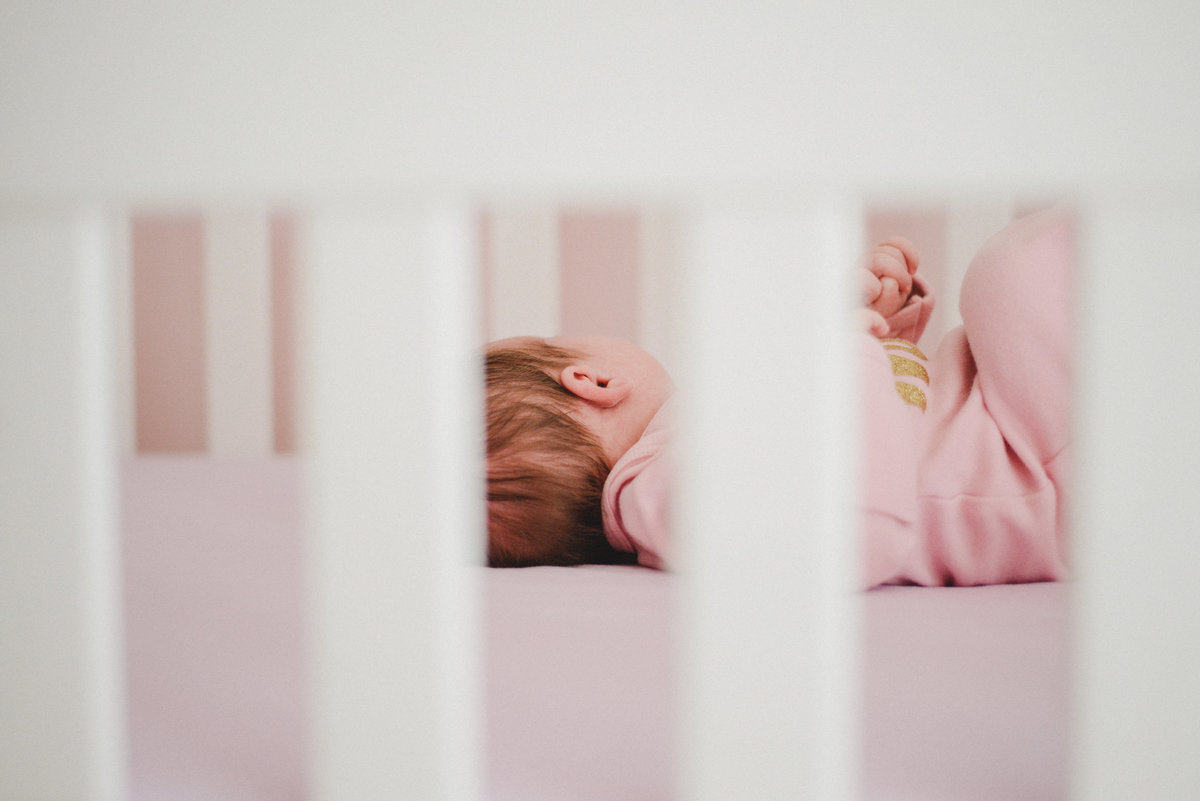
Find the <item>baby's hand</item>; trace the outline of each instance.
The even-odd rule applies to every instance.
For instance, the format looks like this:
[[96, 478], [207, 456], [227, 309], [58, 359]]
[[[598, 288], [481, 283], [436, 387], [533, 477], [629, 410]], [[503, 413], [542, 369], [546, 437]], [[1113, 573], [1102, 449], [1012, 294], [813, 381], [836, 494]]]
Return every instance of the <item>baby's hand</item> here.
[[854, 318], [856, 327], [872, 334], [878, 338], [882, 338], [886, 336], [889, 330], [889, 325], [883, 316], [869, 308], [861, 308], [854, 311]]
[[912, 290], [912, 277], [917, 270], [919, 258], [914, 245], [904, 237], [890, 237], [874, 247], [864, 257], [859, 268], [862, 290], [862, 299], [865, 306], [885, 318], [894, 314], [903, 307]]

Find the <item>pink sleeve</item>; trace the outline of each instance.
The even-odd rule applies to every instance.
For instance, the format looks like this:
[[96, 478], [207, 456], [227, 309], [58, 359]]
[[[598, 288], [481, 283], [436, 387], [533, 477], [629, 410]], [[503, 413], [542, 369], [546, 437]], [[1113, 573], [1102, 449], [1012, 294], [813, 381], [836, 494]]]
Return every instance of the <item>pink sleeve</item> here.
[[916, 275], [912, 292], [903, 307], [887, 319], [889, 330], [885, 337], [902, 339], [915, 343], [919, 341], [932, 314], [934, 306], [934, 297], [929, 284], [921, 275]]
[[670, 447], [671, 429], [669, 423], [670, 411], [665, 408], [654, 419], [641, 438], [614, 466], [605, 484], [602, 499], [602, 509], [605, 534], [611, 545], [618, 550], [635, 553], [639, 564], [658, 569], [667, 569], [670, 564], [670, 547], [669, 494], [672, 488], [672, 465]]
[[670, 563], [668, 504], [671, 477], [667, 454], [659, 453], [631, 465], [617, 477], [613, 487], [613, 518], [616, 534], [605, 529], [611, 543], [619, 549], [636, 553], [639, 564], [656, 569], [666, 569]]
[[855, 343], [859, 369], [859, 410], [862, 422], [859, 501], [865, 561], [865, 586], [870, 587], [898, 578], [918, 543], [917, 468], [921, 453], [922, 431], [928, 383], [912, 374], [922, 372], [926, 365], [924, 357], [901, 343], [882, 343], [866, 334], [858, 334]]

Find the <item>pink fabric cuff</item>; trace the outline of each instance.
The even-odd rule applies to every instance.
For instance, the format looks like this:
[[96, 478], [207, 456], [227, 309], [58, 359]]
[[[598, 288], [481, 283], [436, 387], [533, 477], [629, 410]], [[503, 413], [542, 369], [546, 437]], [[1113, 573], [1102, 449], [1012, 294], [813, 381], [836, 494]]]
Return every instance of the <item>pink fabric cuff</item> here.
[[923, 276], [915, 275], [912, 293], [903, 307], [887, 319], [889, 330], [885, 337], [902, 339], [915, 343], [920, 339], [933, 312], [934, 306], [934, 298], [929, 284]]

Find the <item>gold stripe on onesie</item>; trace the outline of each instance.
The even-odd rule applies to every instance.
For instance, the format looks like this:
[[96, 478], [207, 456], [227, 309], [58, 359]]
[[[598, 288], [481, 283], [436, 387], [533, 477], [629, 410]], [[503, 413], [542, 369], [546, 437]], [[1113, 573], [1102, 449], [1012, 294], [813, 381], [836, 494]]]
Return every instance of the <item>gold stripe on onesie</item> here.
[[919, 407], [922, 411], [926, 411], [926, 396], [924, 392], [914, 385], [905, 382], [897, 381], [895, 385], [897, 393], [906, 403]]
[[893, 350], [901, 350], [906, 351], [915, 355], [922, 360], [927, 360], [927, 357], [912, 343], [906, 340], [897, 338], [880, 339], [886, 349]]
[[887, 354], [891, 363], [894, 375], [899, 376], [909, 376], [918, 379], [929, 385], [929, 376], [925, 368], [918, 362], [914, 360], [898, 356], [891, 354]]
[[[914, 359], [888, 352], [887, 355], [891, 364], [894, 375], [898, 377], [915, 379], [929, 385], [930, 379], [926, 368], [919, 362]], [[925, 411], [927, 407], [927, 398], [925, 392], [914, 383], [907, 381], [897, 381], [895, 385], [897, 393], [905, 403], [915, 406]], [[898, 351], [910, 354], [923, 361], [928, 359], [913, 343], [902, 339], [889, 338], [881, 341], [886, 351]]]

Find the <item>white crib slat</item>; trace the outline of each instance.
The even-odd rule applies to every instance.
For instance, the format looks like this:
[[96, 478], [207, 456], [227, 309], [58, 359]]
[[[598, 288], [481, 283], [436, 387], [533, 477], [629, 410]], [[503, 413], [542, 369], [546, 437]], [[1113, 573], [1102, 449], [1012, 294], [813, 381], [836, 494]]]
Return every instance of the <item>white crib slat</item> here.
[[846, 799], [852, 797], [856, 610], [853, 535], [848, 513], [851, 466], [850, 385], [843, 338], [835, 335], [848, 293], [844, 284], [860, 237], [858, 213], [839, 204], [825, 210], [781, 203], [774, 208], [702, 209], [685, 222], [683, 289], [687, 302], [681, 394], [685, 424], [677, 534], [684, 590], [681, 603], [683, 707], [681, 797], [694, 801], [736, 798]]
[[475, 799], [479, 781], [480, 682], [477, 669], [478, 567], [483, 558], [481, 437], [479, 419], [480, 371], [473, 338], [476, 306], [467, 275], [474, 258], [473, 218], [456, 210], [422, 209], [392, 214], [327, 213], [313, 216], [303, 237], [303, 368], [301, 445], [307, 464], [312, 700], [312, 791], [315, 799]]
[[647, 206], [639, 209], [638, 224], [638, 284], [637, 288], [638, 308], [637, 326], [640, 346], [669, 365], [675, 362], [678, 321], [678, 233], [676, 217], [664, 207]]
[[962, 324], [957, 302], [965, 273], [976, 252], [992, 235], [1001, 230], [1012, 220], [1015, 205], [1012, 199], [1002, 195], [989, 198], [965, 199], [949, 203], [946, 208], [945, 267], [938, 293], [946, 302], [939, 301], [934, 311], [941, 319], [939, 329], [942, 333]]
[[127, 214], [111, 215], [110, 230], [111, 254], [109, 275], [113, 284], [110, 292], [112, 331], [112, 383], [116, 452], [122, 458], [133, 456], [137, 448], [134, 358], [135, 353], [132, 242], [132, 222]]
[[1082, 489], [1075, 513], [1077, 665], [1074, 797], [1082, 800], [1150, 798], [1172, 801], [1200, 798], [1200, 682], [1200, 629], [1196, 573], [1200, 558], [1200, 495], [1195, 488], [1200, 469], [1200, 341], [1195, 332], [1196, 309], [1200, 307], [1200, 271], [1196, 267], [1196, 236], [1200, 228], [1200, 206], [1195, 189], [1186, 195], [1096, 200], [1086, 208], [1084, 248], [1082, 365], [1079, 396], [1082, 438], [1078, 461]]
[[490, 211], [490, 243], [489, 317], [490, 323], [489, 340], [525, 335], [552, 336], [561, 333], [561, 293], [559, 239], [559, 216], [556, 208], [551, 205], [520, 204], [497, 206]]
[[273, 418], [270, 263], [268, 218], [265, 213], [251, 210], [220, 210], [205, 215], [205, 324], [207, 365], [208, 439], [210, 453], [219, 456], [265, 456], [273, 451]]
[[0, 217], [0, 371], [5, 385], [0, 394], [0, 797], [115, 801], [124, 797], [125, 744], [121, 660], [119, 557], [116, 534], [114, 429], [112, 416], [109, 307], [110, 225], [100, 214], [75, 216], [28, 213]]

